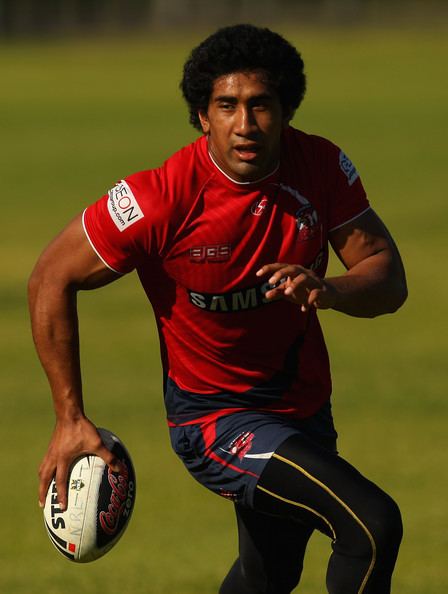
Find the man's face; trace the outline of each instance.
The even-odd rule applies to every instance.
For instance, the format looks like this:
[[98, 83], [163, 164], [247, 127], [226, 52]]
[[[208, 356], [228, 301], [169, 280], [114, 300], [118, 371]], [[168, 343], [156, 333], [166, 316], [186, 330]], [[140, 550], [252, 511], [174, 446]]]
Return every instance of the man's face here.
[[270, 174], [278, 164], [280, 152], [280, 140], [282, 129], [287, 126], [289, 119], [283, 114], [278, 95], [267, 83], [263, 72], [237, 72], [222, 76], [215, 80], [207, 112], [200, 112], [199, 116], [204, 133], [208, 135], [210, 153], [220, 168], [233, 179], [238, 182], [255, 181]]

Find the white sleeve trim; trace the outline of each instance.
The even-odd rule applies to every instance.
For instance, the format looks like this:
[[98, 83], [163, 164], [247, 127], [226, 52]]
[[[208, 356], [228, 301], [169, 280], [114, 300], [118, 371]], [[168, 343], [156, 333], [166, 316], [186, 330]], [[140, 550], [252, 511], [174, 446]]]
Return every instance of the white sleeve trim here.
[[371, 207], [369, 206], [361, 212], [353, 217], [334, 227], [329, 230], [329, 232], [332, 232], [355, 220], [359, 217], [366, 213], [367, 211], [371, 210]]
[[85, 225], [85, 215], [87, 208], [83, 211], [82, 218], [82, 224], [84, 232], [93, 250], [103, 263], [112, 271], [117, 274], [124, 277], [124, 273], [118, 271], [108, 264], [108, 263], [101, 255], [97, 250], [92, 241], [90, 238]]

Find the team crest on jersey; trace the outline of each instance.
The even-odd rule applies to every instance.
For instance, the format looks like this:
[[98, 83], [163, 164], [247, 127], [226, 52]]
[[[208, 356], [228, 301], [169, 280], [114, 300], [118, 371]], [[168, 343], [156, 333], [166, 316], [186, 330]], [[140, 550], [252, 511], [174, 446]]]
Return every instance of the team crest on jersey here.
[[313, 206], [309, 202], [309, 204], [299, 209], [296, 213], [296, 223], [298, 231], [298, 241], [306, 241], [314, 238], [317, 232], [318, 228], [318, 218], [317, 213]]
[[292, 196], [296, 199], [300, 206], [300, 208], [295, 213], [297, 229], [298, 229], [298, 241], [306, 241], [312, 239], [316, 235], [318, 228], [318, 217], [317, 212], [309, 200], [296, 189], [281, 183], [279, 185], [280, 189]]
[[228, 452], [237, 456], [241, 461], [245, 456], [252, 448], [252, 444], [254, 437], [255, 437], [253, 433], [247, 431], [240, 434], [230, 443]]
[[347, 177], [349, 186], [353, 184], [359, 176], [358, 172], [353, 164], [346, 154], [341, 150], [339, 154], [339, 165], [342, 171]]
[[129, 185], [123, 180], [108, 192], [108, 200], [107, 205], [109, 213], [114, 223], [119, 230], [121, 232], [145, 216], [144, 215]]

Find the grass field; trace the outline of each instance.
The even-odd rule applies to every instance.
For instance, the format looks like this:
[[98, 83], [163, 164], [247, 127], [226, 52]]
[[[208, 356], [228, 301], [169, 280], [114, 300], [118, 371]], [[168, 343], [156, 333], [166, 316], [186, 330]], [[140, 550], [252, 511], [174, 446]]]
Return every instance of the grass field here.
[[[50, 435], [53, 417], [47, 386], [33, 350], [26, 310], [25, 281], [41, 249], [62, 225], [124, 175], [156, 165], [194, 137], [177, 88], [182, 63], [196, 38], [162, 38], [148, 42], [127, 39], [87, 42], [6, 45], [0, 46], [0, 91], [2, 215], [1, 252], [1, 399], [0, 432], [3, 441], [1, 507], [5, 515], [2, 521], [0, 589], [1, 594], [95, 594], [99, 592], [143, 594], [214, 594], [236, 551], [232, 506], [202, 489], [185, 472], [169, 447], [162, 403], [158, 346], [151, 313], [134, 274], [105, 289], [79, 297], [86, 408], [93, 421], [117, 431], [132, 451], [139, 479], [136, 512], [123, 541], [105, 558], [87, 566], [73, 566], [57, 554], [46, 537], [36, 496], [36, 470]], [[396, 594], [447, 594], [447, 468], [447, 301], [446, 151], [448, 96], [445, 71], [448, 54], [447, 30], [441, 29], [426, 32], [389, 30], [283, 31], [302, 50], [309, 75], [309, 93], [294, 122], [300, 128], [332, 138], [356, 161], [374, 206], [389, 226], [402, 251], [408, 273], [410, 298], [400, 313], [372, 321], [350, 319], [329, 311], [321, 316], [333, 362], [334, 403], [341, 453], [386, 489], [401, 503], [406, 532], [395, 579]], [[322, 594], [329, 542], [318, 534], [311, 544], [300, 593]]]

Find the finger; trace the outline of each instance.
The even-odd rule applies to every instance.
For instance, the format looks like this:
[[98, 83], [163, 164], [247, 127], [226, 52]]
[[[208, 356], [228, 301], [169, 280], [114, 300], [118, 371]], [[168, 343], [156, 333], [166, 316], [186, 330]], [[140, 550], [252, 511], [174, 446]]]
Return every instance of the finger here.
[[269, 264], [264, 265], [256, 272], [256, 276], [263, 276], [267, 274], [272, 273], [287, 265], [284, 263], [271, 263]]
[[315, 289], [311, 290], [308, 296], [308, 306], [313, 306], [317, 308], [319, 307], [319, 298], [322, 292], [320, 289]]
[[270, 301], [277, 299], [283, 298], [284, 294], [284, 285], [283, 285], [268, 290], [264, 295], [264, 297]]
[[57, 497], [61, 510], [65, 511], [67, 507], [67, 493], [68, 471], [68, 465], [64, 464], [59, 464], [57, 468], [56, 475], [56, 483]]
[[[306, 282], [307, 276], [302, 273], [293, 279], [291, 276], [282, 276], [275, 284], [271, 285], [272, 289], [266, 292], [265, 296], [271, 300], [275, 298], [288, 297], [298, 305], [302, 300], [304, 303], [307, 297], [305, 291], [307, 287], [301, 286]], [[295, 273], [297, 273], [296, 268], [298, 267], [293, 267]], [[271, 277], [270, 281], [275, 280]], [[286, 269], [282, 269], [284, 272]]]
[[54, 475], [54, 468], [48, 470], [41, 466], [39, 470], [39, 492], [38, 497], [39, 505], [42, 509], [44, 507], [49, 486]]
[[311, 292], [315, 291], [319, 292], [320, 286], [319, 281], [309, 276], [306, 274], [301, 274], [293, 279], [289, 279], [284, 292], [285, 297], [289, 300], [300, 306], [301, 312], [306, 313], [310, 307], [310, 302], [309, 300]]
[[103, 460], [109, 467], [113, 472], [118, 472], [122, 471], [123, 467], [123, 463], [115, 456], [116, 455], [103, 445], [97, 450], [96, 455], [103, 459]]
[[334, 290], [329, 289], [327, 285], [320, 289], [316, 289], [310, 292], [308, 300], [309, 305], [314, 307], [318, 309], [328, 309], [334, 306], [337, 300], [336, 295]]
[[293, 296], [299, 300], [303, 300], [307, 299], [307, 295], [306, 291], [309, 287], [310, 284], [315, 285], [315, 281], [305, 274], [302, 273], [293, 278], [289, 278], [284, 292], [286, 296]]
[[[285, 296], [294, 295], [298, 296], [297, 290], [299, 289], [306, 298], [306, 302], [308, 302], [308, 296], [311, 291], [317, 289], [322, 289], [322, 281], [307, 273], [302, 272], [295, 277], [288, 281], [288, 285], [285, 290]], [[304, 301], [305, 304], [305, 298]]]
[[300, 273], [300, 269], [296, 266], [291, 265], [289, 266], [285, 266], [273, 273], [268, 280], [269, 284], [276, 288], [278, 286], [290, 280]]
[[295, 265], [292, 265], [277, 263], [275, 264], [266, 265], [259, 270], [256, 274], [259, 276], [270, 274], [271, 275], [268, 281], [270, 285], [276, 285], [285, 280], [288, 275], [294, 276], [302, 268]]

